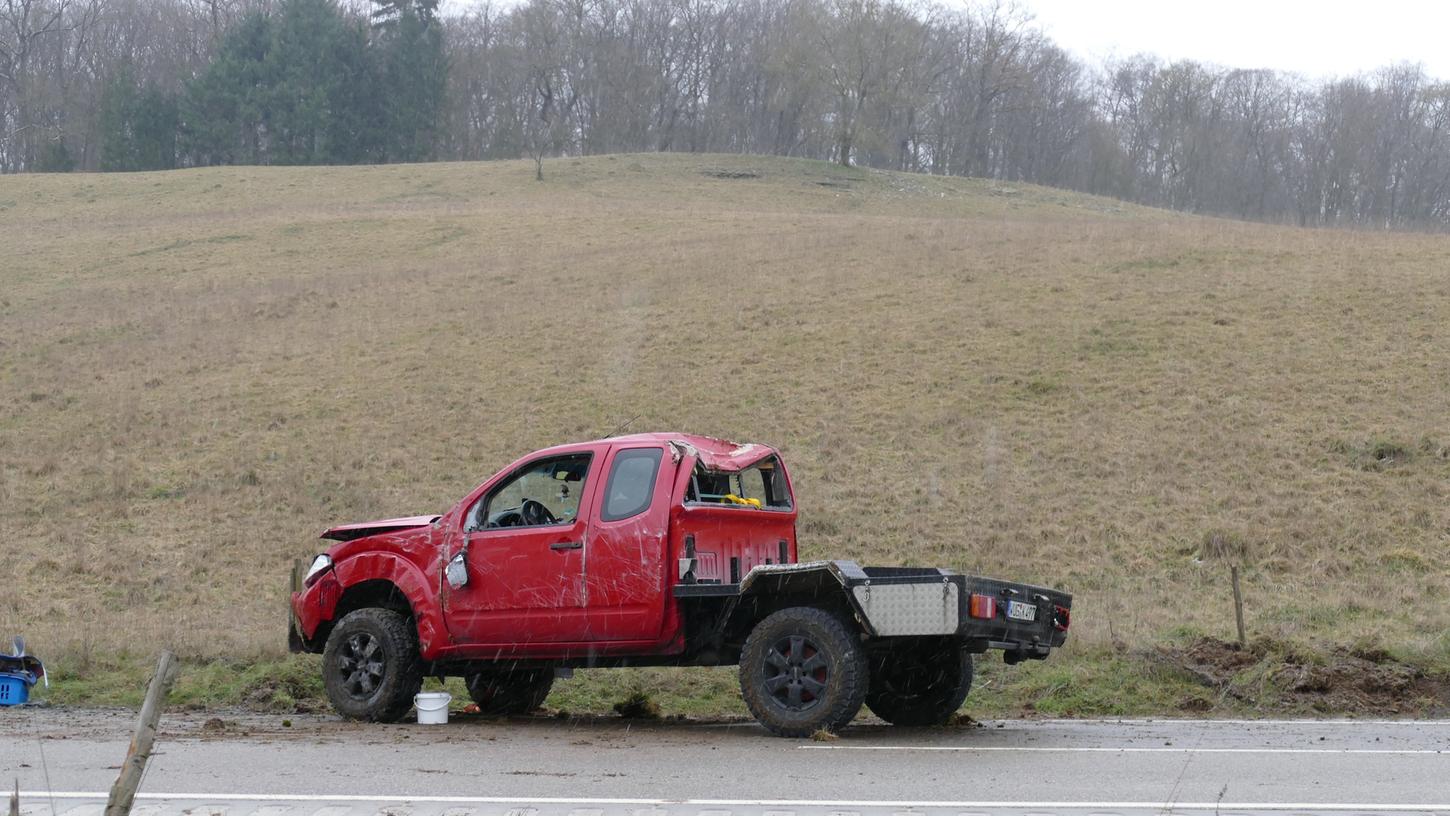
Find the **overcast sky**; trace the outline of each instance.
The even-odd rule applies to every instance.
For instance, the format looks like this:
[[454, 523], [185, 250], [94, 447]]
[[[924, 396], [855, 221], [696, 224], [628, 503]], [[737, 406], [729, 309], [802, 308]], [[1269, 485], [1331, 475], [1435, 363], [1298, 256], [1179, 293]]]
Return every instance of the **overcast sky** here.
[[1423, 63], [1429, 75], [1450, 80], [1450, 3], [1445, 0], [1352, 0], [1103, 0], [1017, 0], [1035, 15], [1038, 24], [1060, 45], [1093, 63], [1110, 56], [1129, 56], [1143, 51], [1169, 59], [1193, 59], [1236, 68], [1274, 68], [1317, 77], [1349, 75], [1403, 61]]

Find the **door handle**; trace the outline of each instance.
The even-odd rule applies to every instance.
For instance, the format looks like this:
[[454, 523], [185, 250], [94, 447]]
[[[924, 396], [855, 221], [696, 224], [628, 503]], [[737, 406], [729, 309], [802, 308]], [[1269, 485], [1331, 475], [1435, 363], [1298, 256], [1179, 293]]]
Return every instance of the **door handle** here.
[[582, 541], [567, 541], [565, 542], [557, 542], [550, 545], [550, 549], [556, 551], [576, 550], [581, 549], [583, 545]]

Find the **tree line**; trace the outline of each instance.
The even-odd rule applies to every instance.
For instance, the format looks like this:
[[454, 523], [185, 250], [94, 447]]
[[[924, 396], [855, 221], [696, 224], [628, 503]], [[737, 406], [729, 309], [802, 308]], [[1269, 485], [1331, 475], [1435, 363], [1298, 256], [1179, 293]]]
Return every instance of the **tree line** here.
[[1141, 56], [1088, 66], [1055, 45], [1021, 9], [995, 0], [953, 8], [892, 0], [533, 0], [476, 4], [445, 14], [430, 0], [0, 0], [0, 171], [135, 170], [218, 164], [306, 164], [511, 158], [568, 155], [649, 151], [727, 152], [807, 157], [869, 167], [1040, 183], [1190, 211], [1310, 225], [1443, 228], [1450, 223], [1450, 86], [1404, 64], [1366, 75], [1320, 81], [1268, 70], [1238, 70]]

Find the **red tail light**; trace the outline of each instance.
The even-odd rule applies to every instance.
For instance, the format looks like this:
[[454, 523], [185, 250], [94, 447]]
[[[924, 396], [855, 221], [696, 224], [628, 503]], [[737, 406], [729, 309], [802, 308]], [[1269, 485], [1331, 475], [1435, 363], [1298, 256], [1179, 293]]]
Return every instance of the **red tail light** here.
[[996, 618], [996, 599], [990, 596], [977, 594], [970, 595], [969, 613], [972, 618], [991, 619]]
[[1069, 608], [1061, 606], [1054, 606], [1054, 612], [1053, 623], [1055, 628], [1060, 631], [1067, 631], [1070, 625], [1071, 613]]

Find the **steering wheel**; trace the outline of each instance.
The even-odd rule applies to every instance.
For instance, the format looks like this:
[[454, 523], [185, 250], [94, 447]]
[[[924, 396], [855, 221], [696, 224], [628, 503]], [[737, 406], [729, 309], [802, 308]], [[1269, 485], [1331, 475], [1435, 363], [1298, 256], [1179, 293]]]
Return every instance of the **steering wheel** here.
[[520, 507], [520, 511], [524, 524], [530, 526], [557, 523], [557, 519], [546, 506], [537, 500], [525, 499]]

